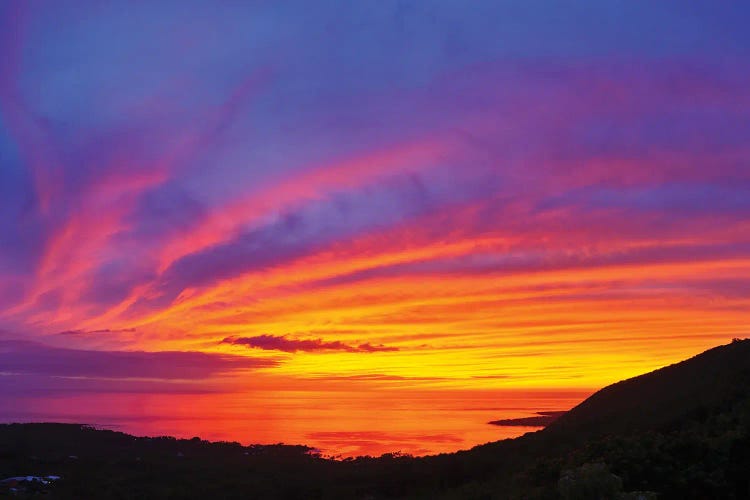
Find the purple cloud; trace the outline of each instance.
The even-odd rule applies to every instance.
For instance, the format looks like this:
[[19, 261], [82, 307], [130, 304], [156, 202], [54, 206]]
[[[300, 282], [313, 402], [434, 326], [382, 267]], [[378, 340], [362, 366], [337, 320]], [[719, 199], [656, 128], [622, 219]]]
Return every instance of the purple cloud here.
[[3, 373], [31, 376], [102, 378], [113, 379], [203, 380], [210, 377], [230, 374], [235, 372], [275, 366], [279, 362], [268, 359], [259, 359], [242, 356], [184, 351], [103, 351], [60, 348], [29, 341], [10, 340], [0, 342], [0, 369]]
[[112, 329], [106, 328], [108, 329], [88, 330], [79, 329], [75, 330], [66, 330], [58, 333], [58, 335], [70, 336], [73, 335], [92, 335], [112, 333], [132, 333], [137, 332], [135, 328]]
[[352, 345], [339, 341], [325, 341], [319, 338], [311, 339], [292, 339], [285, 336], [277, 336], [264, 334], [252, 337], [228, 337], [222, 340], [222, 343], [245, 346], [249, 348], [255, 348], [265, 350], [275, 350], [292, 353], [300, 351], [307, 352], [330, 351], [360, 352], [364, 353], [397, 351], [399, 348], [376, 344], [365, 343], [357, 345]]

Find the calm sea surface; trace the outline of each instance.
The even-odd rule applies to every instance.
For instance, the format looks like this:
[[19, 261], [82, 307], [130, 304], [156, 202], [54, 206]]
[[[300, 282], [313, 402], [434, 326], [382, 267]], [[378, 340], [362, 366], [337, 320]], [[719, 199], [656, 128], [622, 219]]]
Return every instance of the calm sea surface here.
[[92, 394], [66, 396], [18, 397], [0, 410], [0, 420], [7, 422], [51, 421], [85, 423], [142, 436], [170, 435], [182, 438], [197, 436], [209, 440], [239, 441], [244, 444], [263, 444], [280, 443], [309, 445], [330, 456], [379, 455], [386, 452], [400, 452], [421, 455], [455, 451], [488, 442], [518, 436], [537, 427], [497, 427], [486, 423], [491, 420], [529, 416], [539, 411], [567, 410], [586, 398], [592, 391], [470, 391], [410, 391], [372, 392], [326, 392], [262, 391], [249, 393], [193, 394]]

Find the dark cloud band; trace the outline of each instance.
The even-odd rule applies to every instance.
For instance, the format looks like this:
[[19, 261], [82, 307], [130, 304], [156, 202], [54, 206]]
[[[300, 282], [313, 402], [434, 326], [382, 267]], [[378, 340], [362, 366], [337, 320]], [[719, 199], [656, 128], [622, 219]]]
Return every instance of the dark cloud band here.
[[313, 339], [294, 339], [284, 336], [264, 335], [266, 334], [252, 337], [228, 337], [222, 340], [222, 343], [245, 346], [249, 348], [253, 348], [265, 350], [274, 350], [293, 353], [299, 351], [308, 352], [331, 351], [360, 352], [365, 353], [397, 351], [399, 348], [367, 343], [352, 345], [339, 341], [325, 341], [319, 338]]

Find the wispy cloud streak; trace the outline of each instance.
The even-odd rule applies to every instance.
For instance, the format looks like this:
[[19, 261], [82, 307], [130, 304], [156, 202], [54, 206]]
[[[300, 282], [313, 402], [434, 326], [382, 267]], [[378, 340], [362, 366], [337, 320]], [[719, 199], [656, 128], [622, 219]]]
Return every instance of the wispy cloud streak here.
[[222, 343], [243, 346], [265, 350], [275, 350], [292, 353], [300, 351], [308, 352], [325, 351], [338, 351], [367, 353], [380, 352], [389, 352], [398, 351], [398, 348], [381, 345], [375, 345], [368, 343], [364, 343], [357, 345], [350, 345], [340, 341], [325, 341], [321, 339], [293, 339], [286, 336], [261, 335], [252, 337], [228, 337], [222, 340]]

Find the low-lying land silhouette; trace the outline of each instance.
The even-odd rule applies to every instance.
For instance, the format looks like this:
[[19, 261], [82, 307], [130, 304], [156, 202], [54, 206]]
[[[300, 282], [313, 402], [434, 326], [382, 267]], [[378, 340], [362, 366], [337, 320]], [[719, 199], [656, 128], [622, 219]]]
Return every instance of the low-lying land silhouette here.
[[[199, 439], [145, 438], [79, 425], [57, 424], [12, 424], [0, 426], [0, 478], [31, 476], [62, 478], [46, 485], [13, 483], [16, 496], [55, 498], [372, 498], [656, 498], [671, 499], [750, 498], [750, 340], [738, 340], [674, 365], [606, 387], [548, 425], [545, 429], [516, 438], [485, 444], [467, 451], [426, 457], [413, 457], [396, 454], [334, 461], [316, 455], [305, 446], [247, 446], [226, 442], [210, 443]], [[0, 484], [7, 494], [11, 486]]]
[[488, 424], [500, 426], [547, 426], [565, 413], [565, 411], [539, 411], [535, 416], [506, 419], [502, 419], [491, 421]]

